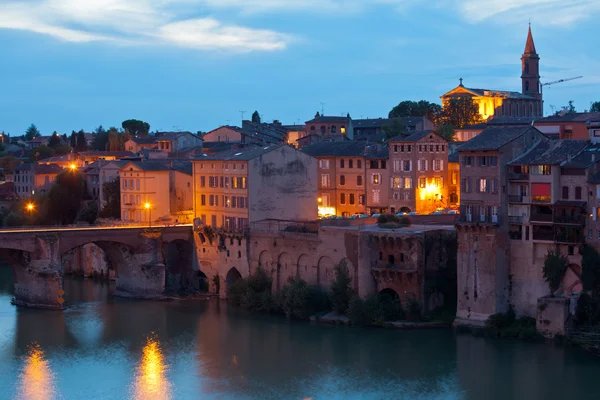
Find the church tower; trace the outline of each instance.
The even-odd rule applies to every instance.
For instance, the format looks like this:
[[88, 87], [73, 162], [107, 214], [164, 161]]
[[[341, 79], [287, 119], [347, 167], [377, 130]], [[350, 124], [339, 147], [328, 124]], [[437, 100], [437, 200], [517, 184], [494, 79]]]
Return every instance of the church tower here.
[[521, 77], [522, 81], [522, 93], [542, 101], [539, 71], [539, 56], [536, 51], [531, 31], [531, 27], [529, 26], [528, 34], [524, 53], [521, 58], [522, 62], [522, 73]]

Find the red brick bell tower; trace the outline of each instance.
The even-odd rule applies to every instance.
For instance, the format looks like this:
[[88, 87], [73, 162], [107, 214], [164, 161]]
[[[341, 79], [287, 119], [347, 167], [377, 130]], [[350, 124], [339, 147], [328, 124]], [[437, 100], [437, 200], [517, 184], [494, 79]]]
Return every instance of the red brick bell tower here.
[[541, 101], [542, 99], [539, 71], [539, 56], [536, 51], [531, 31], [531, 27], [529, 26], [528, 34], [525, 49], [521, 59], [522, 63], [522, 73], [521, 77], [522, 81], [522, 93], [535, 98]]

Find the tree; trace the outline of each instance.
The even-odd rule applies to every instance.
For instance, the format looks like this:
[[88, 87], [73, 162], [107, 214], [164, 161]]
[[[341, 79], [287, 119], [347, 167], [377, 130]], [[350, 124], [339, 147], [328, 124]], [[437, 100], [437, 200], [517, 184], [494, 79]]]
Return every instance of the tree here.
[[590, 112], [600, 112], [600, 101], [593, 102], [590, 108]]
[[62, 143], [59, 134], [55, 131], [54, 131], [50, 138], [48, 146], [54, 149], [59, 145]]
[[74, 149], [78, 152], [87, 151], [87, 142], [84, 131], [80, 130], [77, 134], [76, 139], [76, 145]]
[[115, 181], [111, 182], [107, 182], [103, 184], [103, 194], [105, 201], [101, 206], [100, 217], [103, 218], [109, 218], [120, 219], [121, 215], [120, 194], [120, 181], [118, 177]]
[[335, 279], [331, 285], [330, 294], [330, 298], [333, 310], [340, 314], [345, 314], [348, 309], [350, 300], [353, 294], [353, 291], [350, 285], [351, 284], [351, 280], [348, 267], [346, 262], [342, 262], [339, 264], [335, 265], [334, 269], [335, 273]]
[[25, 133], [25, 140], [31, 140], [36, 137], [40, 136], [40, 133], [36, 126], [33, 124], [31, 124], [27, 129]]
[[53, 149], [47, 146], [42, 145], [42, 146], [37, 147], [32, 150], [31, 159], [31, 161], [38, 161], [54, 156], [55, 152]]
[[22, 162], [16, 158], [12, 156], [8, 156], [0, 158], [0, 168], [4, 170], [5, 171], [14, 171]]
[[394, 119], [390, 119], [388, 123], [382, 127], [384, 138], [386, 141], [394, 137], [401, 135], [406, 132], [405, 126], [401, 119], [397, 118], [392, 118]]
[[74, 149], [77, 147], [77, 133], [74, 131], [73, 130], [70, 136], [69, 141], [70, 146]]
[[95, 135], [90, 147], [94, 150], [101, 151], [106, 151], [108, 146], [109, 139], [108, 136], [108, 132], [100, 125], [95, 131]]
[[425, 117], [436, 123], [442, 110], [440, 105], [423, 100], [419, 101], [402, 101], [390, 111], [388, 117], [390, 118], [413, 117]]
[[572, 114], [576, 113], [576, 109], [574, 105], [574, 101], [572, 100], [570, 100], [567, 106], [563, 107], [563, 110], [566, 111], [567, 114]]
[[66, 170], [58, 175], [54, 184], [50, 189], [45, 200], [45, 210], [48, 220], [56, 224], [70, 224], [74, 222], [79, 210], [81, 202], [85, 194], [85, 179], [83, 174], [79, 171]]
[[133, 136], [143, 136], [141, 137], [148, 136], [150, 129], [150, 125], [146, 122], [139, 120], [131, 119], [122, 122], [122, 128], [126, 131]]
[[61, 142], [61, 143], [53, 148], [54, 152], [55, 155], [60, 156], [68, 154], [71, 152], [71, 148], [67, 143]]
[[446, 124], [442, 124], [444, 125], [440, 125], [437, 129], [437, 133], [449, 141], [453, 141], [455, 138], [455, 131], [454, 126]]
[[479, 113], [479, 105], [470, 97], [465, 96], [459, 97], [452, 98], [445, 104], [440, 118], [437, 124], [444, 125], [449, 125], [458, 128], [462, 128], [469, 125], [480, 123], [482, 119]]
[[568, 261], [567, 257], [560, 253], [560, 249], [557, 245], [556, 247], [549, 249], [545, 257], [543, 269], [543, 276], [548, 285], [553, 295], [559, 288], [567, 269]]
[[257, 123], [261, 123], [261, 118], [259, 113], [257, 112], [259, 111], [254, 111], [251, 118], [252, 122]]
[[79, 210], [75, 219], [75, 223], [82, 222], [86, 222], [90, 224], [94, 223], [98, 217], [98, 206], [96, 201], [93, 201], [88, 204], [88, 206]]

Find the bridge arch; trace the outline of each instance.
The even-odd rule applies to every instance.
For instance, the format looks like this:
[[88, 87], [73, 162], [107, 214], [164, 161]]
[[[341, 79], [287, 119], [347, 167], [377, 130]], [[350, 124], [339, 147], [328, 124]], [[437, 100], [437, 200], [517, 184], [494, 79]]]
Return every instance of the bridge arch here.
[[316, 285], [318, 280], [315, 273], [315, 269], [311, 265], [309, 256], [305, 254], [301, 254], [298, 259], [297, 264], [297, 274], [298, 278], [302, 279], [310, 285]]
[[260, 253], [258, 261], [258, 267], [264, 269], [268, 274], [272, 274], [273, 262], [273, 258], [271, 254], [268, 250], [264, 250]]
[[328, 288], [335, 277], [334, 276], [334, 264], [331, 258], [326, 256], [324, 256], [319, 259], [318, 266], [318, 285], [322, 288]]
[[297, 274], [295, 266], [293, 264], [290, 254], [284, 252], [279, 255], [278, 260], [277, 267], [276, 286], [276, 290], [281, 290], [285, 284], [286, 284], [290, 277], [296, 277]]
[[[351, 279], [351, 287], [356, 291], [358, 291], [358, 269], [356, 265], [351, 261], [347, 258], [343, 258], [340, 262], [340, 265], [345, 265], [348, 269], [349, 275]], [[332, 271], [332, 279], [335, 279], [335, 273], [336, 272]]]
[[231, 285], [235, 282], [241, 279], [242, 279], [242, 275], [240, 273], [237, 269], [237, 268], [233, 267], [227, 272], [225, 282], [227, 291], [228, 291]]

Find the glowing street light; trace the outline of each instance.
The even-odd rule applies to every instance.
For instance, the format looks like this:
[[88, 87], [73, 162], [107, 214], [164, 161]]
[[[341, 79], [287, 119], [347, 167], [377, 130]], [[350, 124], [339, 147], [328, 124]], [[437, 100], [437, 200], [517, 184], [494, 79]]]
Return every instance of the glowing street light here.
[[147, 211], [148, 209], [149, 221], [149, 227], [151, 227], [151, 204], [148, 202], [147, 201], [144, 205], [144, 207]]
[[77, 169], [77, 165], [75, 163], [71, 163], [69, 166], [70, 170], [74, 172]]
[[322, 203], [322, 199], [320, 196], [318, 199], [319, 204], [320, 203]]
[[35, 205], [31, 202], [26, 205], [26, 209], [31, 216], [32, 211], [35, 209]]

